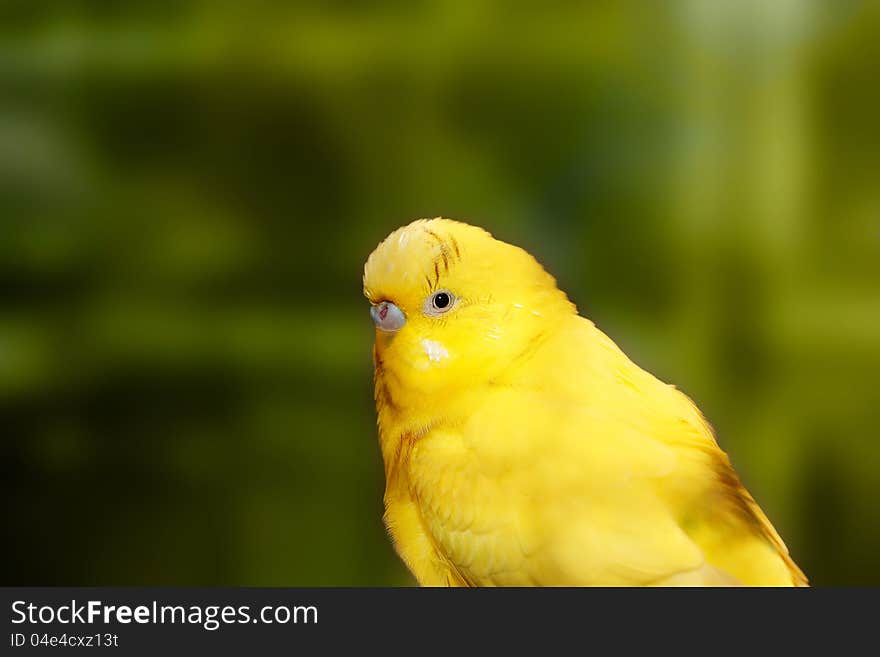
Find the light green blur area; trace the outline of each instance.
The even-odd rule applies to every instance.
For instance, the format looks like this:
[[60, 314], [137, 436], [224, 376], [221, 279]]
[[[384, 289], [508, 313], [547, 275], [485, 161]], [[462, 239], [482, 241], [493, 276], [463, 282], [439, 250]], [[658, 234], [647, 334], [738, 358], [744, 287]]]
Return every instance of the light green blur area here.
[[0, 1], [0, 460], [5, 512], [3, 584], [404, 585], [414, 583], [394, 554], [381, 522], [383, 481], [371, 394], [372, 324], [360, 289], [363, 261], [386, 233], [416, 217], [443, 215], [476, 223], [536, 254], [575, 302], [639, 364], [690, 394], [715, 426], [720, 443], [815, 585], [880, 584], [880, 10], [880, 3], [848, 0], [703, 0], [596, 2], [408, 1], [365, 9], [348, 2], [34, 2]]

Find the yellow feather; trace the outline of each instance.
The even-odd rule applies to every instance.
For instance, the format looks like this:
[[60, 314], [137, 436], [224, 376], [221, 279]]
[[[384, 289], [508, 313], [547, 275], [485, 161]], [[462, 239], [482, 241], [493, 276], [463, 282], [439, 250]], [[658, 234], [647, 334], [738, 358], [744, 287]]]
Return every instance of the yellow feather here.
[[[386, 522], [398, 553], [422, 585], [807, 585], [775, 529], [743, 486], [698, 409], [685, 395], [636, 366], [611, 340], [577, 312], [551, 276], [526, 251], [497, 240], [480, 228], [440, 218], [417, 221], [394, 232], [379, 245], [365, 265], [364, 292], [372, 304], [393, 303], [407, 318], [402, 328], [391, 332], [377, 329], [374, 353], [379, 438], [386, 473]], [[428, 312], [425, 305], [438, 290], [448, 291], [456, 301], [446, 312]]]

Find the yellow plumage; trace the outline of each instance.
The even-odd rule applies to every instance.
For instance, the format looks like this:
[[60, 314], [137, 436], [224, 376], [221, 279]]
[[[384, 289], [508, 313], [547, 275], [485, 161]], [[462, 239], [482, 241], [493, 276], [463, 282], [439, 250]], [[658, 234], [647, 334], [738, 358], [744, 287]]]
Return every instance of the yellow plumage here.
[[385, 520], [399, 554], [421, 585], [806, 585], [806, 580], [765, 515], [742, 485], [704, 418], [688, 397], [639, 368], [571, 304], [550, 275], [525, 251], [497, 240], [481, 229], [445, 219], [419, 220], [394, 232], [378, 246], [365, 265], [364, 290], [376, 313], [375, 388], [380, 442], [386, 473]]

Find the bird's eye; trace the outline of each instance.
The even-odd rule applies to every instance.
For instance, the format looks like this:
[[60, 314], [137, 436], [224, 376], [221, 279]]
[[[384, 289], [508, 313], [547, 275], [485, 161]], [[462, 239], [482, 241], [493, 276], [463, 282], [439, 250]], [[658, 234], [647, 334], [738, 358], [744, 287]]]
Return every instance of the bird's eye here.
[[441, 290], [431, 295], [426, 301], [424, 311], [430, 315], [437, 316], [448, 312], [453, 306], [455, 302], [455, 296], [450, 292], [446, 290]]

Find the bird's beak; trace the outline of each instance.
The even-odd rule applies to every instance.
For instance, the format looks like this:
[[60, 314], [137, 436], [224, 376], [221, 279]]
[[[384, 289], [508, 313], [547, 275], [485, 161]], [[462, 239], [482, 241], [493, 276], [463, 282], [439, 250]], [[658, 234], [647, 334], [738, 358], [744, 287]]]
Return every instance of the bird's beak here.
[[395, 304], [385, 301], [383, 301], [371, 307], [370, 312], [374, 323], [377, 329], [387, 332], [395, 332], [402, 328], [406, 321], [404, 313]]

